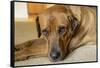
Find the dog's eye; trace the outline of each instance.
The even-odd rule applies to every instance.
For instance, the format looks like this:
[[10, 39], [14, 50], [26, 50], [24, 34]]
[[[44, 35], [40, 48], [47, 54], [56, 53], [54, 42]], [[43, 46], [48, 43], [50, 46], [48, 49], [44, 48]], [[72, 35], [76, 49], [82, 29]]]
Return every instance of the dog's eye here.
[[66, 28], [64, 27], [60, 27], [58, 31], [60, 33], [58, 34], [63, 34], [65, 32]]
[[46, 36], [48, 36], [48, 29], [47, 31], [46, 29], [42, 31], [42, 34]]

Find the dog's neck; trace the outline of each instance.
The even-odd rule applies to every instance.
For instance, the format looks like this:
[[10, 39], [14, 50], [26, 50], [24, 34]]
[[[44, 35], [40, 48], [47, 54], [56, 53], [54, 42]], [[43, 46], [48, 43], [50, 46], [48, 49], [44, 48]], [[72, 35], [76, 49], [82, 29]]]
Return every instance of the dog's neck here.
[[[96, 28], [95, 24], [96, 26], [95, 21], [95, 16], [93, 16], [93, 11], [91, 11], [93, 10], [89, 11], [84, 8], [83, 7], [82, 12], [84, 14], [81, 15], [82, 19], [80, 23], [80, 26], [78, 30], [77, 29], [77, 34], [73, 37], [72, 38], [72, 39], [69, 45], [71, 50], [75, 49], [79, 47], [88, 43], [89, 42], [95, 42], [96, 40]], [[86, 16], [86, 13], [90, 13], [88, 14]], [[84, 11], [85, 10], [87, 11]], [[91, 18], [88, 18], [89, 17]], [[94, 24], [94, 25], [93, 26], [93, 24]]]

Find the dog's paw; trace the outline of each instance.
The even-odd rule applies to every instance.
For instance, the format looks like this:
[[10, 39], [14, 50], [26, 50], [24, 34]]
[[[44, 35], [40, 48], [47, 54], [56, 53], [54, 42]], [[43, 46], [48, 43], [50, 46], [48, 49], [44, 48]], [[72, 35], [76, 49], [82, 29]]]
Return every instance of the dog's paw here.
[[16, 45], [15, 48], [15, 52], [18, 51], [20, 51], [26, 48], [31, 46], [32, 42], [33, 41], [27, 41], [27, 42], [20, 44]]
[[15, 57], [15, 61], [23, 61], [29, 59], [30, 56], [17, 56], [19, 57]]

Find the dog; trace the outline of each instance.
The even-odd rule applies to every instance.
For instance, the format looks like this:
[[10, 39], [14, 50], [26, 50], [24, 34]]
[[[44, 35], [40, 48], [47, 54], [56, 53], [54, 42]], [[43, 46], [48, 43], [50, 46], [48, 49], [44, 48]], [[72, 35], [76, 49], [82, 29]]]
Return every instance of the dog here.
[[[96, 9], [94, 7], [78, 6], [62, 5], [55, 5], [51, 7], [46, 9], [47, 10], [41, 11], [37, 16], [36, 21], [38, 33], [39, 40], [38, 38], [37, 42], [33, 43], [35, 41], [33, 40], [32, 39], [30, 43], [29, 41], [21, 44], [19, 45], [25, 45], [20, 47], [18, 44], [19, 47], [17, 47], [16, 56], [17, 58], [14, 59], [19, 60], [23, 60], [23, 56], [24, 54], [24, 59], [27, 59], [27, 57], [33, 56], [48, 56], [50, 60], [54, 62], [62, 60], [72, 52], [79, 47], [84, 45], [90, 42], [94, 42], [95, 45], [96, 43]], [[18, 54], [18, 49], [20, 54], [19, 56]], [[39, 44], [37, 43], [42, 42]], [[45, 42], [43, 41], [44, 39], [45, 41]], [[34, 46], [33, 48], [31, 47]], [[25, 49], [20, 49], [23, 48]], [[40, 51], [35, 51], [38, 50]], [[28, 46], [25, 46], [26, 45]], [[36, 46], [37, 45], [39, 46]]]

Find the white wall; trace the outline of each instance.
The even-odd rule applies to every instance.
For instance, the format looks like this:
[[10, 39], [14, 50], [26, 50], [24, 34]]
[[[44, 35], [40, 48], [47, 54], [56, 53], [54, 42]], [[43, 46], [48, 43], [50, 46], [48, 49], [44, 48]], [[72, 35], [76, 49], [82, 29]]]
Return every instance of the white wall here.
[[27, 5], [27, 3], [20, 2], [16, 2], [15, 5], [15, 9], [14, 7], [15, 13], [15, 21], [17, 18], [17, 20], [21, 19], [19, 20], [24, 20], [28, 18]]

